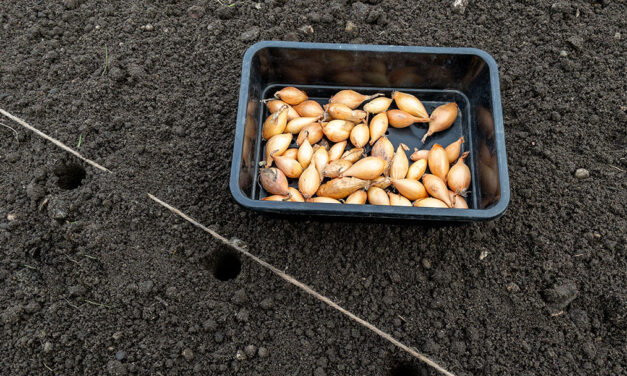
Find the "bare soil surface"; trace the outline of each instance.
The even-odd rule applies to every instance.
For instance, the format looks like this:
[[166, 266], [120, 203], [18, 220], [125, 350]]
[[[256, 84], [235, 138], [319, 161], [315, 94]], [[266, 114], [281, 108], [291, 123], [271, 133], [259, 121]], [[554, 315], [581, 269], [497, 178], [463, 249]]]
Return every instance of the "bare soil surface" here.
[[[104, 374], [177, 375], [427, 375], [434, 371], [248, 260], [238, 257], [203, 233], [147, 199], [144, 192], [152, 192], [227, 236], [240, 238], [252, 251], [460, 375], [618, 375], [627, 372], [625, 333], [627, 311], [626, 212], [627, 129], [625, 35], [627, 7], [624, 1], [461, 1], [463, 10], [452, 1], [235, 1], [232, 7], [226, 0], [97, 2], [91, 0], [0, 1], [0, 106], [114, 171], [114, 175], [100, 173], [5, 118], [0, 121], [18, 131], [0, 128], [0, 375]], [[242, 55], [253, 42], [270, 39], [356, 43], [478, 47], [491, 53], [499, 63], [513, 199], [505, 216], [493, 222], [434, 228], [412, 223], [376, 223], [274, 218], [245, 210], [232, 201], [228, 185]]]

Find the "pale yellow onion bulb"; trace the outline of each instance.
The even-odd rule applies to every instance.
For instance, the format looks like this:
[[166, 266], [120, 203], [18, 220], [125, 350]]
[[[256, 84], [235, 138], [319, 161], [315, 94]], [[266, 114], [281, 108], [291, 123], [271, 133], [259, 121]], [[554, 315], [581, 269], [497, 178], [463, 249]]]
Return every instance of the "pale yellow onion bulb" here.
[[281, 110], [270, 115], [264, 122], [262, 130], [262, 134], [263, 138], [267, 140], [271, 138], [276, 135], [283, 133], [286, 127], [287, 123], [288, 107], [284, 106]]
[[343, 155], [345, 148], [347, 144], [347, 140], [340, 142], [335, 144], [330, 148], [328, 153], [329, 155], [329, 161], [334, 161], [339, 159]]
[[282, 156], [293, 159], [297, 159], [298, 151], [298, 149], [296, 148], [288, 148], [282, 155]]
[[416, 148], [414, 148], [414, 152], [411, 154], [410, 159], [413, 161], [417, 161], [421, 159], [426, 159], [428, 158], [429, 150], [427, 149], [419, 150]]
[[422, 179], [423, 184], [426, 190], [429, 195], [442, 201], [449, 207], [453, 206], [452, 205], [448, 192], [448, 188], [442, 179], [435, 175], [431, 174], [425, 174]]
[[305, 100], [299, 104], [293, 107], [293, 108], [300, 116], [305, 117], [317, 117], [323, 115], [324, 111], [321, 105], [317, 102], [313, 100]]
[[359, 190], [354, 192], [346, 198], [345, 203], [346, 204], [360, 204], [362, 205], [366, 203], [367, 199], [367, 194], [365, 190]]
[[392, 160], [390, 164], [389, 175], [392, 179], [404, 179], [406, 176], [408, 171], [409, 163], [407, 156], [405, 152], [410, 149], [404, 144], [400, 143]]
[[401, 195], [390, 192], [388, 192], [389, 201], [391, 206], [412, 206], [412, 203], [405, 197]]
[[406, 176], [407, 179], [419, 180], [425, 172], [428, 164], [426, 159], [421, 159], [416, 161], [410, 165]]
[[376, 157], [367, 157], [360, 160], [355, 163], [348, 169], [341, 174], [342, 177], [355, 177], [366, 180], [371, 180], [376, 178], [383, 173], [386, 166], [386, 162], [380, 158]]
[[369, 188], [367, 192], [368, 200], [369, 203], [375, 205], [390, 205], [390, 201], [388, 196], [384, 190], [380, 188], [374, 186]]
[[303, 128], [316, 122], [320, 117], [299, 117], [288, 122], [285, 128], [285, 132], [288, 132], [294, 134], [299, 134]]
[[289, 147], [291, 143], [292, 139], [292, 134], [286, 133], [288, 134], [282, 134], [276, 135], [269, 139], [266, 144], [265, 157], [266, 163], [266, 167], [270, 167], [273, 162], [273, 155], [282, 155]]
[[427, 118], [419, 118], [412, 115], [403, 111], [397, 109], [387, 110], [386, 114], [388, 121], [389, 125], [395, 128], [405, 128], [417, 122], [427, 122], [430, 120]]
[[323, 178], [322, 172], [329, 161], [329, 157], [328, 152], [324, 147], [319, 147], [314, 150], [314, 151], [312, 159], [319, 174], [320, 180], [324, 179]]
[[466, 151], [450, 169], [447, 176], [447, 183], [450, 189], [458, 195], [465, 196], [471, 182], [471, 173], [469, 167], [465, 164], [464, 160], [470, 154]]
[[353, 127], [351, 131], [350, 138], [351, 143], [356, 147], [362, 148], [368, 143], [370, 136], [370, 132], [368, 126], [364, 123], [360, 123]]
[[416, 180], [408, 179], [391, 179], [393, 185], [401, 195], [405, 196], [408, 200], [415, 200], [427, 197], [429, 197], [425, 188], [421, 183]]
[[320, 176], [316, 168], [314, 163], [310, 163], [308, 167], [303, 172], [299, 178], [298, 184], [299, 190], [306, 199], [311, 197], [315, 194], [321, 183]]
[[323, 169], [322, 173], [323, 177], [333, 178], [337, 178], [342, 173], [352, 166], [352, 162], [343, 159], [339, 159], [334, 161], [329, 162]]
[[464, 142], [464, 138], [462, 135], [458, 140], [448, 145], [445, 149], [448, 158], [449, 164], [451, 164], [455, 162], [458, 158], [460, 154], [461, 150], [461, 146]]
[[319, 123], [314, 123], [307, 126], [302, 129], [299, 133], [297, 137], [297, 143], [300, 147], [306, 138], [309, 140], [310, 145], [316, 144], [318, 142], [322, 139], [323, 135], [321, 124]]
[[413, 205], [413, 206], [417, 207], [421, 207], [442, 208], [448, 208], [447, 204], [440, 200], [432, 197], [427, 197], [429, 198], [424, 198], [416, 201]]
[[306, 93], [294, 87], [286, 87], [274, 93], [274, 97], [281, 100], [290, 105], [297, 105], [302, 102], [308, 99], [308, 97]]
[[278, 168], [289, 178], [298, 178], [301, 174], [303, 170], [301, 165], [297, 160], [282, 156], [275, 155], [273, 158], [277, 168]]
[[340, 120], [344, 120], [357, 123], [363, 121], [367, 114], [365, 111], [359, 110], [353, 110], [347, 106], [343, 104], [339, 103], [330, 103], [324, 106], [325, 111], [334, 119]]
[[302, 195], [297, 189], [292, 187], [288, 187], [289, 194], [288, 195], [288, 201], [293, 202], [304, 202], [304, 199]]
[[323, 132], [326, 137], [332, 142], [340, 142], [348, 139], [351, 131], [354, 125], [352, 122], [344, 120], [332, 120], [326, 124], [323, 128]]
[[297, 159], [303, 168], [307, 168], [308, 167], [313, 155], [313, 149], [310, 144], [308, 139], [305, 139], [305, 140], [300, 146], [298, 150]]
[[352, 177], [342, 177], [333, 179], [321, 185], [317, 191], [317, 196], [326, 197], [330, 197], [336, 199], [340, 199], [345, 198], [357, 190], [366, 187], [368, 183], [368, 181]]
[[371, 119], [369, 128], [370, 134], [370, 145], [374, 145], [374, 144], [380, 137], [384, 136], [388, 128], [388, 118], [386, 113], [381, 113], [376, 115]]
[[293, 107], [282, 101], [278, 99], [273, 99], [266, 102], [266, 105], [270, 113], [275, 113], [279, 111], [283, 106], [287, 106], [288, 108], [287, 121], [290, 121], [301, 116]]
[[383, 97], [379, 97], [372, 100], [363, 106], [364, 111], [374, 114], [378, 114], [386, 111], [389, 107], [393, 100], [390, 98]]
[[451, 127], [454, 123], [457, 117], [458, 113], [458, 107], [456, 103], [452, 102], [440, 106], [435, 109], [432, 113], [430, 117], [429, 123], [429, 127], [427, 133], [423, 137], [421, 141], [424, 143], [426, 139], [434, 133], [443, 131]]
[[445, 182], [449, 171], [449, 165], [448, 158], [444, 149], [441, 145], [435, 143], [429, 151], [428, 160], [428, 166], [431, 173], [439, 177]]
[[267, 201], [289, 201], [289, 196], [279, 195], [273, 195], [269, 196], [262, 198], [262, 200]]
[[335, 199], [327, 197], [316, 197], [312, 198], [308, 198], [307, 197], [306, 202], [315, 203], [324, 203], [341, 204], [341, 202]]
[[413, 95], [396, 91], [392, 93], [392, 98], [396, 103], [397, 107], [401, 110], [413, 116], [420, 118], [428, 118], [429, 116], [423, 104], [418, 98]]
[[271, 168], [262, 168], [260, 171], [260, 182], [263, 188], [269, 193], [275, 195], [279, 195], [286, 196], [289, 194], [287, 178], [279, 169], [273, 167]]
[[364, 95], [352, 90], [341, 90], [329, 99], [329, 103], [340, 103], [345, 105], [352, 109], [355, 109], [361, 105], [364, 101], [369, 100], [383, 95], [385, 94], [379, 93], [368, 96]]

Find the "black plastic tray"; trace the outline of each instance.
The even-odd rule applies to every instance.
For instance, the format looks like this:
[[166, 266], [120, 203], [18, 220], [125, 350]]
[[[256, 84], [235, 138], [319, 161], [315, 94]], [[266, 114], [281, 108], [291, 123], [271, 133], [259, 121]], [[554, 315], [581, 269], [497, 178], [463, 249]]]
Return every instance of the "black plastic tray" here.
[[[474, 49], [304, 43], [271, 41], [258, 43], [250, 47], [244, 56], [237, 123], [229, 189], [237, 202], [249, 209], [284, 214], [324, 215], [372, 218], [397, 218], [423, 220], [466, 221], [493, 219], [503, 214], [509, 202], [509, 188], [497, 67], [491, 56], [483, 51]], [[258, 183], [259, 162], [263, 160], [263, 144], [260, 131], [268, 110], [259, 100], [270, 97], [284, 86], [295, 86], [306, 91], [310, 98], [326, 105], [329, 97], [339, 90], [350, 88], [365, 94], [383, 92], [389, 97], [393, 89], [417, 95], [430, 113], [438, 105], [448, 102], [456, 102], [460, 109], [457, 120], [451, 128], [430, 137], [424, 145], [420, 141], [428, 126], [419, 124], [401, 129], [389, 127], [387, 136], [396, 147], [401, 141], [412, 148], [427, 149], [436, 143], [446, 146], [463, 135], [466, 141], [463, 145], [463, 151], [470, 151], [467, 161], [472, 173], [472, 183], [467, 200], [470, 209], [450, 209], [361, 205], [349, 205], [262, 201], [267, 194]]]

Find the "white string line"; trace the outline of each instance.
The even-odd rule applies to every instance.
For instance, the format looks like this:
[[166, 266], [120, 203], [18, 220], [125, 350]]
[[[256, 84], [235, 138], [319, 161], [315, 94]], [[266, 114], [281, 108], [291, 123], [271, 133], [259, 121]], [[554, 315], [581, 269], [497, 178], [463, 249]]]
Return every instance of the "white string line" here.
[[[287, 282], [297, 287], [341, 313], [356, 322], [370, 330], [376, 334], [419, 360], [427, 364], [446, 376], [454, 376], [454, 374], [448, 371], [425, 355], [399, 341], [387, 333], [342, 307], [327, 297], [319, 293], [309, 286], [301, 282], [260, 258], [250, 253], [245, 249], [239, 245], [227, 239], [218, 233], [205, 226], [183, 212], [149, 193], [146, 195], [152, 200], [209, 234], [217, 240], [241, 253], [263, 267], [269, 270]], [[66, 145], [31, 126], [24, 121], [14, 116], [0, 108], [0, 113], [13, 120], [24, 127], [30, 130], [95, 167], [106, 172], [111, 173], [113, 172], [91, 160], [86, 158]]]

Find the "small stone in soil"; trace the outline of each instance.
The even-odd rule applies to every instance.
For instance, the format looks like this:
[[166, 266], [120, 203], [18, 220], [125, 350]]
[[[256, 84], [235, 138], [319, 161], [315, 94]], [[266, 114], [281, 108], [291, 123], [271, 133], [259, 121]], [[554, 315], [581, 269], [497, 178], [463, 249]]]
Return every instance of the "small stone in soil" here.
[[248, 302], [248, 297], [245, 290], [243, 289], [238, 289], [234, 294], [231, 300], [234, 304], [238, 305], [242, 305]]
[[551, 289], [546, 289], [543, 293], [544, 300], [552, 306], [558, 309], [562, 309], [566, 307], [578, 296], [578, 292], [577, 288], [575, 284], [571, 282], [555, 285]]
[[305, 25], [301, 27], [300, 26], [299, 31], [306, 35], [310, 35], [314, 33], [314, 29], [313, 28], [311, 25]]
[[425, 258], [422, 259], [422, 264], [425, 269], [430, 269], [432, 265], [430, 260]]
[[51, 343], [48, 341], [44, 343], [43, 348], [44, 353], [50, 353], [48, 352], [52, 351], [53, 347], [52, 343]]
[[252, 358], [256, 354], [257, 350], [256, 346], [252, 345], [247, 345], [244, 350], [248, 358]]
[[584, 179], [589, 177], [590, 175], [588, 170], [583, 168], [578, 168], [575, 173], [575, 177], [579, 179]]
[[269, 356], [269, 352], [267, 348], [263, 347], [259, 347], [258, 352], [259, 357], [261, 358], [265, 358]]
[[248, 30], [244, 32], [240, 35], [240, 40], [244, 42], [247, 42], [255, 40], [259, 37], [260, 33], [260, 28], [255, 26]]
[[183, 350], [182, 354], [184, 358], [188, 361], [190, 361], [193, 359], [194, 355], [194, 354], [192, 350], [188, 348], [187, 348]]
[[236, 360], [241, 361], [246, 360], [246, 354], [241, 350], [237, 350], [235, 357]]
[[115, 332], [112, 336], [113, 339], [117, 341], [121, 339], [123, 336], [123, 332], [119, 331], [117, 332]]
[[126, 352], [121, 350], [119, 351], [117, 351], [115, 355], [116, 359], [120, 361], [124, 360], [126, 357]]
[[516, 293], [520, 291], [520, 287], [515, 283], [514, 282], [510, 282], [507, 286], [507, 290], [513, 293]]

